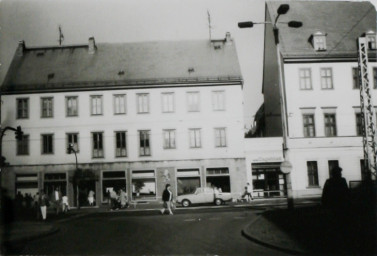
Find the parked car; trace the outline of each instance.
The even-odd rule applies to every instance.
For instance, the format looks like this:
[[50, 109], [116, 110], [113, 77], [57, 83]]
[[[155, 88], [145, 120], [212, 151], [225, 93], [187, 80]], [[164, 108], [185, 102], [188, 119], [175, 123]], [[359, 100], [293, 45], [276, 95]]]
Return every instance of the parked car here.
[[231, 193], [215, 191], [213, 188], [209, 188], [205, 187], [206, 188], [197, 188], [195, 192], [192, 194], [188, 194], [177, 196], [176, 201], [177, 203], [182, 205], [183, 207], [187, 207], [191, 205], [192, 204], [198, 204], [213, 203], [216, 205], [220, 205], [227, 201], [231, 201], [232, 199]]

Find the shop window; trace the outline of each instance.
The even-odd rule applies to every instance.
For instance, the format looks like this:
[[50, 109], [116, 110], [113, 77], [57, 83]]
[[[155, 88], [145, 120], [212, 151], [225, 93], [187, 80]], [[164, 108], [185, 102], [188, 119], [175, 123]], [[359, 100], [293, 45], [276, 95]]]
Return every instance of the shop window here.
[[253, 189], [253, 193], [254, 197], [280, 197], [286, 195], [285, 187], [285, 183], [284, 176], [278, 167], [281, 164], [275, 164], [276, 167], [265, 166], [261, 167], [253, 166], [252, 169]]
[[229, 169], [227, 168], [207, 168], [206, 173], [206, 179], [207, 187], [215, 187], [219, 189], [223, 192], [230, 192], [230, 182]]
[[24, 197], [26, 194], [30, 194], [32, 196], [36, 195], [37, 192], [39, 192], [38, 189], [38, 175], [36, 174], [16, 174], [16, 194], [20, 192]]
[[189, 194], [193, 194], [196, 190], [196, 188], [200, 187], [201, 184], [200, 179], [200, 170], [198, 169], [180, 169], [178, 170], [177, 171], [177, 191], [178, 195]]
[[126, 187], [126, 172], [124, 171], [111, 171], [107, 172], [102, 172], [102, 200], [105, 204], [109, 199], [109, 195], [111, 191], [115, 191], [117, 194], [120, 189], [122, 189], [127, 192]]
[[67, 194], [67, 182], [66, 173], [45, 173], [44, 178], [44, 191], [52, 200], [53, 196], [53, 192], [57, 189], [61, 192], [62, 196]]
[[134, 200], [147, 200], [156, 199], [156, 181], [155, 174], [154, 170], [135, 170], [133, 171], [132, 172], [132, 196]]

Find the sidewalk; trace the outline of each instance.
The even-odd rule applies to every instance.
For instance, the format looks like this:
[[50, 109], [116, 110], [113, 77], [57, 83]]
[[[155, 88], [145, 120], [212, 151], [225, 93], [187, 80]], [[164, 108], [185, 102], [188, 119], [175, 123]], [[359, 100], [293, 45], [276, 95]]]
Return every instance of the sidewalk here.
[[321, 255], [325, 254], [368, 255], [373, 255], [376, 251], [376, 234], [375, 215], [371, 209], [354, 208], [349, 212], [342, 215], [336, 215], [317, 206], [312, 207], [297, 207], [292, 210], [285, 209], [271, 210], [265, 212], [251, 223], [248, 224], [243, 230], [243, 234], [248, 238], [253, 241], [269, 247], [296, 254], [308, 254]]

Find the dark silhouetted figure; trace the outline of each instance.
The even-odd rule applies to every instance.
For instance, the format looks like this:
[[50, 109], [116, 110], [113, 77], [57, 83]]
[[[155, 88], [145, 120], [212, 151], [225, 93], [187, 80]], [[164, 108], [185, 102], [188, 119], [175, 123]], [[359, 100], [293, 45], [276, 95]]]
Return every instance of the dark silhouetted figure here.
[[332, 171], [333, 176], [326, 180], [323, 190], [322, 198], [322, 202], [323, 206], [329, 209], [338, 210], [345, 210], [348, 208], [349, 194], [348, 186], [346, 180], [342, 176], [341, 171], [342, 173], [342, 168], [338, 167], [334, 167]]

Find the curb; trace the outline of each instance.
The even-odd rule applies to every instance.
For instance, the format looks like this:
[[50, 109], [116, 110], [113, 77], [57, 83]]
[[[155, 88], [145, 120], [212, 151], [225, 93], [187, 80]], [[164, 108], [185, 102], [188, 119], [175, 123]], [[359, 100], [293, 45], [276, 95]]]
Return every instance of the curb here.
[[297, 255], [307, 254], [307, 252], [301, 251], [299, 251], [283, 247], [275, 245], [275, 244], [265, 242], [250, 234], [246, 231], [251, 226], [257, 221], [261, 218], [264, 217], [260, 215], [244, 227], [241, 232], [243, 236], [252, 241], [259, 244], [269, 248], [275, 249], [280, 251], [292, 254]]

